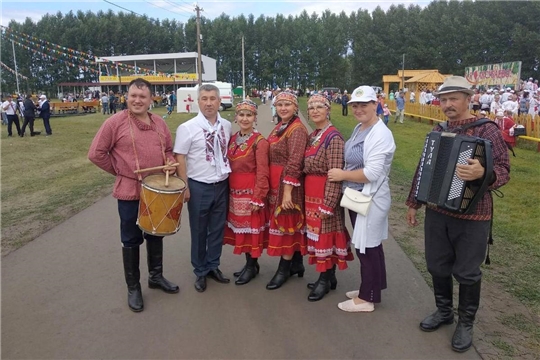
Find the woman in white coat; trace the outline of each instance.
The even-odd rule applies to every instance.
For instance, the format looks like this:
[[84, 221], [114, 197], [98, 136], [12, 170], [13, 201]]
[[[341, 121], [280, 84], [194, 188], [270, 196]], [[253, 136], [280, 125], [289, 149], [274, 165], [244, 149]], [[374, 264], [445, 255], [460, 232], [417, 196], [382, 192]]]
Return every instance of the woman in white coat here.
[[369, 86], [359, 86], [352, 94], [350, 103], [354, 115], [359, 123], [355, 128], [350, 139], [345, 143], [345, 169], [330, 169], [328, 173], [328, 181], [343, 181], [343, 189], [349, 187], [373, 197], [368, 214], [365, 216], [349, 211], [354, 230], [352, 239], [360, 264], [361, 281], [359, 290], [350, 291], [345, 294], [350, 300], [339, 303], [338, 307], [342, 310], [349, 312], [370, 312], [375, 310], [374, 303], [381, 303], [381, 291], [386, 288], [386, 271], [382, 241], [388, 238], [388, 214], [390, 209], [391, 201], [388, 177], [394, 153], [396, 148], [392, 133], [378, 117], [376, 113], [377, 107], [377, 98], [373, 89]]

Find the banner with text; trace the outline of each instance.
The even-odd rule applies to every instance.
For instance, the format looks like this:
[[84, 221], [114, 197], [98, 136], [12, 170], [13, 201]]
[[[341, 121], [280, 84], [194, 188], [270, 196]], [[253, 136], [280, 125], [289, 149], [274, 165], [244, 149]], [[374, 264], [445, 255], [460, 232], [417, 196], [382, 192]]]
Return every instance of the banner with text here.
[[514, 62], [507, 62], [503, 63], [474, 66], [465, 68], [465, 77], [471, 84], [476, 85], [477, 88], [482, 87], [506, 86], [510, 87], [517, 88], [520, 78], [522, 61], [516, 61]]

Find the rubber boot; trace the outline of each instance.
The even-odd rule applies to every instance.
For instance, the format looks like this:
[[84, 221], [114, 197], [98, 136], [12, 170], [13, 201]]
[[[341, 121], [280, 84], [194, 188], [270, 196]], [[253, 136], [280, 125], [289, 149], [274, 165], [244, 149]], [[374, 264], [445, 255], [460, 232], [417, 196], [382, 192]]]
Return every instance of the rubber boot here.
[[179, 288], [176, 284], [172, 283], [163, 277], [163, 238], [158, 240], [146, 241], [147, 251], [147, 261], [149, 273], [148, 286], [153, 289], [160, 289], [167, 293], [179, 293]]
[[432, 314], [427, 317], [419, 324], [422, 331], [431, 332], [437, 330], [442, 325], [449, 325], [454, 322], [453, 301], [453, 282], [452, 277], [445, 278], [433, 277], [433, 283], [435, 299], [437, 310]]
[[[335, 290], [337, 287], [337, 279], [335, 274], [336, 272], [336, 265], [333, 265], [333, 267], [327, 271], [329, 274], [330, 288], [331, 290]], [[307, 284], [308, 289], [313, 289], [317, 286], [318, 280], [316, 282], [310, 283]]]
[[257, 258], [253, 258], [250, 256], [248, 257], [246, 265], [238, 278], [236, 279], [235, 284], [238, 285], [243, 285], [248, 283], [254, 278], [255, 278], [258, 272], [256, 266], [257, 264], [258, 266], [258, 260]]
[[267, 290], [272, 290], [277, 289], [283, 285], [287, 280], [290, 276], [292, 260], [285, 260], [284, 258], [280, 258], [279, 266], [275, 274], [271, 280], [266, 286]]
[[468, 285], [460, 284], [459, 291], [459, 299], [458, 312], [459, 318], [452, 340], [452, 349], [457, 352], [465, 352], [471, 348], [473, 340], [473, 326], [476, 313], [479, 307], [481, 287], [481, 281], [479, 281], [472, 285]]
[[[245, 265], [241, 270], [233, 273], [233, 276], [238, 277], [241, 275], [245, 268]], [[259, 274], [260, 268], [260, 266], [257, 261], [255, 265], [256, 267], [256, 273]], [[250, 253], [245, 253], [246, 261], [246, 265], [251, 255]]]
[[319, 279], [316, 281], [316, 285], [310, 293], [308, 297], [308, 301], [312, 302], [321, 300], [330, 290], [330, 270], [320, 273]]
[[294, 276], [294, 275], [298, 274], [298, 277], [303, 277], [305, 270], [305, 268], [303, 264], [303, 256], [302, 256], [300, 251], [295, 251], [293, 255], [292, 261], [290, 269], [290, 276]]
[[128, 305], [130, 309], [135, 312], [141, 312], [144, 308], [144, 307], [140, 283], [139, 256], [139, 246], [134, 247], [123, 247], [122, 249], [125, 278], [128, 289]]

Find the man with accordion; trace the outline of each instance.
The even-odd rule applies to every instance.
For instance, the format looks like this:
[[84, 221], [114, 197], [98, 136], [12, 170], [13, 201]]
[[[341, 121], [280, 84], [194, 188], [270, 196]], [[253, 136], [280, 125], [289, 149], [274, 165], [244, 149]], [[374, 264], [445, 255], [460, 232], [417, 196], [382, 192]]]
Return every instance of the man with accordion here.
[[472, 345], [474, 319], [479, 306], [482, 273], [480, 267], [486, 256], [493, 212], [493, 200], [490, 192], [509, 182], [510, 165], [506, 145], [496, 124], [488, 119], [478, 119], [469, 112], [469, 104], [474, 93], [466, 78], [458, 76], [449, 76], [435, 94], [439, 98], [441, 110], [447, 115], [448, 121], [437, 125], [426, 138], [423, 154], [415, 174], [410, 192], [406, 202], [408, 208], [407, 221], [410, 226], [418, 225], [416, 214], [421, 205], [426, 203], [425, 226], [425, 255], [428, 270], [432, 277], [437, 310], [420, 323], [421, 330], [429, 332], [437, 330], [441, 325], [454, 324], [453, 302], [453, 276], [459, 284], [458, 322], [451, 342], [453, 351], [466, 352]]

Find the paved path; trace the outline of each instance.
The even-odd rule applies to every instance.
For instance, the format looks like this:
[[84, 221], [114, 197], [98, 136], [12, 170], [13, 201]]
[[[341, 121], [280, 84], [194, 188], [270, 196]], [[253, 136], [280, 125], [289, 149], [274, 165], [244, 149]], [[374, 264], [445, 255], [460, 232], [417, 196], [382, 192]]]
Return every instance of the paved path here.
[[[182, 216], [183, 226], [179, 233], [165, 239], [165, 275], [181, 287], [180, 294], [170, 295], [146, 287], [147, 275], [145, 261], [141, 259], [141, 269], [145, 310], [137, 315], [127, 308], [119, 237], [119, 223], [115, 200], [108, 196], [25, 246], [2, 259], [2, 359], [11, 359], [323, 359], [480, 359], [474, 349], [464, 354], [457, 354], [449, 348], [454, 326], [448, 326], [430, 334], [418, 330], [418, 322], [434, 308], [432, 292], [393, 238], [384, 243], [387, 263], [388, 289], [383, 292], [383, 301], [372, 314], [353, 314], [340, 311], [336, 305], [345, 299], [344, 292], [359, 287], [359, 261], [351, 262], [348, 271], [338, 272], [338, 288], [319, 302], [308, 303], [306, 283], [318, 277], [312, 267], [308, 267], [304, 278], [293, 277], [280, 289], [270, 292], [264, 288], [277, 267], [278, 259], [264, 256], [260, 260], [261, 274], [246, 286], [225, 285], [209, 280], [206, 293], [197, 293], [193, 287], [194, 276], [190, 264], [188, 215], [185, 207]], [[243, 265], [243, 257], [233, 255], [230, 247], [225, 247], [220, 268], [229, 276]], [[271, 129], [269, 105], [261, 105], [258, 128], [267, 136]]]

